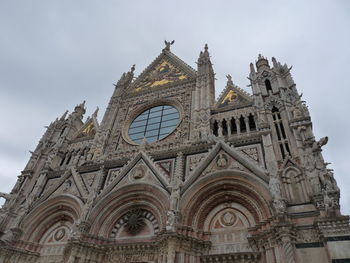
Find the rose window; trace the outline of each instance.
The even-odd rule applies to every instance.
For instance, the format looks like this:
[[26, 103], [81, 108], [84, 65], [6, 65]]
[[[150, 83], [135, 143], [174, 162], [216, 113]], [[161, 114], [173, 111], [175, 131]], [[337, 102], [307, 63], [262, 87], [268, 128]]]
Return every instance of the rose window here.
[[139, 144], [141, 143], [144, 138], [151, 143], [162, 139], [172, 133], [178, 124], [180, 116], [178, 111], [175, 107], [167, 105], [157, 106], [149, 109], [143, 112], [133, 120], [129, 128], [128, 133], [131, 140]]

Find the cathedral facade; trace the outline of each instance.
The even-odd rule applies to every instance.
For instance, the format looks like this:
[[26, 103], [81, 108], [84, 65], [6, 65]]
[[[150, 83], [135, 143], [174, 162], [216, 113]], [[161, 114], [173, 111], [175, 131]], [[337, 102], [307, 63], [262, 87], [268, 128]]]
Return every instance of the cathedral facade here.
[[288, 263], [305, 262], [350, 262], [350, 236], [349, 217], [341, 214], [339, 204], [340, 193], [332, 171], [322, 157], [322, 148], [329, 138], [314, 138], [309, 111], [294, 83], [289, 67], [273, 58], [271, 63], [260, 54], [255, 64], [251, 63], [249, 77], [252, 94], [245, 92], [233, 83], [231, 76], [227, 74], [227, 84], [219, 98], [215, 100], [215, 76], [207, 45], [200, 53], [195, 70], [171, 52], [171, 43], [166, 41], [166, 46], [155, 60], [135, 79], [133, 66], [130, 71], [123, 74], [117, 83], [101, 122], [97, 120], [98, 109], [84, 121], [85, 102], [76, 106], [72, 114], [67, 112], [50, 124], [10, 193], [0, 193], [7, 200], [0, 211], [0, 262], [20, 263], [24, 262], [115, 263], [120, 262], [163, 263], [236, 262]]

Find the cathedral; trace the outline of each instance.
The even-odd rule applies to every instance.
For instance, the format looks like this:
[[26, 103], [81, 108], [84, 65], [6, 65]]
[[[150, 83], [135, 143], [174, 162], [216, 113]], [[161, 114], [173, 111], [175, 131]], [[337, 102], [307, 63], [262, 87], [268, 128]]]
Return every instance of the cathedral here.
[[179, 263], [234, 262], [245, 263], [350, 262], [350, 236], [349, 217], [341, 214], [339, 204], [340, 192], [332, 171], [322, 156], [322, 148], [328, 141], [327, 137], [315, 138], [309, 111], [291, 76], [291, 68], [274, 58], [270, 61], [261, 55], [251, 64], [248, 77], [252, 91], [248, 93], [234, 84], [231, 75], [227, 75], [227, 83], [219, 97], [215, 99], [215, 75], [207, 44], [200, 53], [195, 69], [171, 52], [172, 42], [165, 41], [165, 46], [154, 60], [138, 77], [134, 77], [135, 66], [121, 76], [114, 89], [104, 114], [98, 122], [98, 109], [90, 116], [85, 118], [85, 102], [77, 105], [72, 112], [66, 112], [48, 126], [10, 193], [0, 193], [6, 201], [0, 210], [0, 263]]

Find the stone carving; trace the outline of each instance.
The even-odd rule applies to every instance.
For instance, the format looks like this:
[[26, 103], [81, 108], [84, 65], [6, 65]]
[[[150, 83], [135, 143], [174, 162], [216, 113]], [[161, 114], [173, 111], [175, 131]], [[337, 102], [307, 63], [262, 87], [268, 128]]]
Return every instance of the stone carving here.
[[188, 168], [187, 177], [189, 172], [190, 174], [197, 166], [202, 160], [205, 156], [205, 154], [195, 154], [197, 155], [192, 155], [187, 157], [187, 164]]
[[[312, 189], [314, 194], [317, 194], [321, 192], [322, 188], [325, 188], [321, 184], [321, 178], [325, 182], [323, 175], [327, 173], [326, 166], [324, 162], [321, 154], [322, 148], [328, 141], [328, 137], [324, 137], [317, 141], [309, 141], [305, 143], [305, 150], [304, 154], [305, 166]], [[325, 176], [328, 177], [328, 175]]]
[[63, 185], [62, 188], [62, 192], [68, 192], [72, 185], [72, 181], [70, 180], [66, 180]]
[[229, 164], [228, 162], [228, 158], [226, 154], [221, 153], [221, 154], [218, 155], [216, 162], [217, 167], [222, 168], [227, 168]]
[[164, 42], [166, 46], [165, 47], [163, 50], [170, 51], [170, 46], [174, 44], [175, 42], [175, 40], [171, 41], [172, 42], [168, 41], [165, 40]]
[[166, 230], [169, 231], [174, 231], [175, 229], [176, 216], [174, 211], [170, 210], [167, 213], [167, 217]]
[[127, 218], [126, 226], [126, 230], [129, 234], [134, 235], [138, 234], [143, 228], [145, 225], [144, 219], [142, 214], [142, 210], [138, 209], [134, 209], [128, 213]]
[[269, 184], [269, 188], [272, 198], [273, 206], [278, 214], [285, 213], [286, 211], [286, 207], [285, 202], [282, 197], [282, 190], [280, 180], [279, 180], [277, 175], [275, 175], [271, 174], [270, 177]]
[[248, 148], [242, 149], [242, 152], [248, 156], [253, 160], [256, 162], [259, 162], [259, 156], [258, 151], [256, 147], [252, 147], [254, 148]]
[[145, 175], [146, 171], [145, 173], [145, 167], [143, 165], [139, 165], [134, 169], [133, 174], [133, 179], [138, 180], [138, 179], [142, 179]]
[[55, 241], [59, 241], [62, 240], [66, 233], [64, 228], [62, 228], [58, 229], [54, 234], [54, 237]]
[[236, 215], [233, 212], [229, 211], [225, 211], [221, 216], [220, 218], [222, 223], [226, 226], [230, 226], [234, 225], [237, 219]]
[[119, 174], [121, 170], [120, 168], [115, 168], [117, 169], [110, 170], [108, 179], [107, 184], [110, 184]]

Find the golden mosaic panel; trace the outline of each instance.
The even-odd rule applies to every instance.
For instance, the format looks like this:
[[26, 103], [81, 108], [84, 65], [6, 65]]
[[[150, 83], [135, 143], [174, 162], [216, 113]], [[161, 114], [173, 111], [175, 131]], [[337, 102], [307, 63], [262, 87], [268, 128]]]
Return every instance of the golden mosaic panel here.
[[186, 79], [188, 78], [187, 75], [186, 75], [173, 65], [171, 64], [167, 61], [163, 60], [161, 63], [156, 66], [154, 70], [153, 70], [139, 83], [135, 89], [136, 91], [140, 91], [142, 89], [147, 88], [151, 88], [160, 86], [174, 82]]

